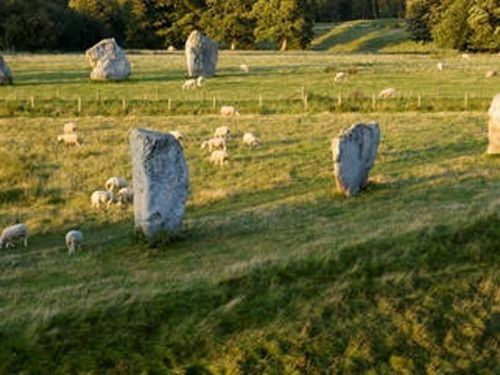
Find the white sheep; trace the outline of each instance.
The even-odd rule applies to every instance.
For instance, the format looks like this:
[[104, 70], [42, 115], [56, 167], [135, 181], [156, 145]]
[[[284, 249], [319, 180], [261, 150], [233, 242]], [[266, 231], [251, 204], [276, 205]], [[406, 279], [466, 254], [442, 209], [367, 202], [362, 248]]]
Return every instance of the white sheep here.
[[240, 67], [240, 71], [244, 72], [245, 73], [249, 73], [249, 66], [246, 64], [241, 64]]
[[115, 197], [113, 191], [105, 191], [97, 190], [92, 193], [91, 198], [91, 204], [93, 208], [95, 208], [99, 209], [101, 206], [101, 204], [105, 204], [108, 209], [112, 203], [115, 202]]
[[348, 74], [344, 72], [340, 72], [336, 74], [334, 80], [335, 83], [341, 83], [346, 81], [348, 77]]
[[259, 140], [254, 134], [246, 132], [243, 136], [243, 144], [251, 147], [255, 147], [260, 145], [260, 141]]
[[128, 186], [128, 182], [127, 181], [124, 177], [118, 176], [115, 176], [108, 178], [105, 184], [106, 189], [109, 191], [116, 191], [120, 189]]
[[210, 160], [214, 165], [222, 166], [226, 163], [227, 163], [229, 157], [227, 151], [225, 150], [216, 150], [211, 153]]
[[187, 79], [182, 86], [182, 88], [183, 90], [194, 89], [197, 87], [197, 80], [195, 79]]
[[63, 133], [66, 134], [76, 133], [77, 129], [77, 127], [75, 123], [74, 122], [70, 122], [63, 125]]
[[208, 149], [209, 152], [212, 152], [212, 150], [220, 149], [225, 150], [227, 149], [226, 144], [225, 138], [221, 137], [215, 137], [201, 143], [201, 149]]
[[238, 110], [236, 110], [236, 108], [232, 106], [230, 106], [224, 105], [226, 106], [222, 106], [220, 110], [220, 114], [223, 116], [239, 116], [240, 114]]
[[70, 255], [74, 254], [77, 250], [81, 252], [83, 241], [84, 241], [84, 237], [82, 232], [78, 230], [70, 230], [65, 236], [65, 240], [66, 246], [68, 250], [68, 254]]
[[20, 223], [8, 227], [3, 230], [0, 236], [0, 249], [4, 248], [14, 247], [14, 242], [18, 241], [22, 241], [26, 249], [28, 242], [28, 232], [27, 227], [24, 223]]
[[467, 53], [463, 53], [461, 56], [462, 60], [470, 60], [471, 58], [469, 54]]
[[173, 52], [176, 51], [176, 50], [175, 46], [171, 45], [167, 48], [168, 53], [169, 52]]
[[379, 98], [395, 98], [396, 96], [396, 89], [394, 88], [386, 88], [379, 92]]
[[57, 142], [59, 143], [63, 143], [67, 146], [72, 145], [81, 146], [81, 140], [78, 134], [76, 133], [70, 133], [66, 134], [62, 134], [57, 137]]
[[438, 62], [437, 65], [437, 69], [440, 71], [444, 71], [445, 66], [444, 63], [440, 62]]
[[485, 77], [487, 78], [491, 78], [497, 75], [497, 72], [494, 70], [490, 70], [486, 72]]
[[215, 129], [214, 136], [216, 138], [229, 138], [230, 134], [230, 130], [229, 127], [224, 125]]
[[170, 134], [176, 138], [179, 142], [181, 142], [183, 138], [183, 134], [180, 131], [176, 130], [172, 130], [174, 131], [170, 131], [169, 134]]
[[206, 79], [202, 76], [199, 76], [196, 81], [197, 88], [198, 87], [200, 88], [203, 87], [205, 80]]
[[128, 206], [128, 205], [133, 203], [134, 194], [133, 189], [129, 187], [126, 187], [119, 190], [117, 195], [118, 199], [118, 205], [124, 207]]

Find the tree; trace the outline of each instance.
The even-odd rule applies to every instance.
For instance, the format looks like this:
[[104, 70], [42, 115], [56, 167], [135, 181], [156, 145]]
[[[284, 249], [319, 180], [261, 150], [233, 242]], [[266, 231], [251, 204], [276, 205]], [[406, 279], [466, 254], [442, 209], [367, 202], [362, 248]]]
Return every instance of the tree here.
[[467, 19], [467, 25], [472, 32], [470, 36], [470, 47], [477, 50], [500, 50], [500, 0], [473, 0], [470, 9], [469, 15]]
[[467, 49], [469, 39], [471, 32], [467, 20], [471, 3], [471, 0], [454, 0], [443, 12], [438, 23], [432, 27], [432, 34], [433, 38], [440, 46], [462, 50]]

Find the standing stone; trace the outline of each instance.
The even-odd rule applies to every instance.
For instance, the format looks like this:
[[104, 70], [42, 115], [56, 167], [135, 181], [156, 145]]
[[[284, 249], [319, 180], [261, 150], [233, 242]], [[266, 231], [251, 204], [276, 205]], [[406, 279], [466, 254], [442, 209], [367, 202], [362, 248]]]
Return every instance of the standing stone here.
[[119, 47], [114, 38], [109, 38], [101, 41], [86, 51], [86, 58], [90, 65], [93, 69], [90, 76], [91, 80], [122, 80], [127, 78], [131, 73], [131, 67], [124, 51]]
[[134, 194], [134, 213], [136, 230], [141, 232], [151, 241], [175, 238], [181, 229], [184, 213], [184, 209], [188, 194], [189, 177], [187, 166], [180, 143], [170, 134], [166, 134], [144, 129], [134, 129], [130, 135], [130, 143], [132, 158], [133, 186]]
[[0, 85], [5, 85], [14, 83], [13, 82], [13, 80], [11, 72], [9, 68], [5, 62], [3, 57], [4, 56], [0, 55]]
[[211, 77], [215, 75], [218, 58], [218, 48], [217, 43], [204, 35], [199, 31], [196, 30], [191, 33], [186, 42], [185, 49], [187, 63], [188, 75], [191, 77], [197, 77], [202, 76], [207, 77]]
[[487, 154], [500, 154], [500, 92], [494, 98], [489, 109], [489, 129], [488, 131], [489, 143], [487, 151]]
[[338, 190], [347, 196], [352, 196], [356, 194], [367, 185], [369, 172], [374, 165], [377, 154], [380, 141], [380, 129], [378, 123], [374, 122], [367, 124], [356, 124], [341, 132], [340, 135], [332, 140], [332, 147], [334, 167], [334, 173]]

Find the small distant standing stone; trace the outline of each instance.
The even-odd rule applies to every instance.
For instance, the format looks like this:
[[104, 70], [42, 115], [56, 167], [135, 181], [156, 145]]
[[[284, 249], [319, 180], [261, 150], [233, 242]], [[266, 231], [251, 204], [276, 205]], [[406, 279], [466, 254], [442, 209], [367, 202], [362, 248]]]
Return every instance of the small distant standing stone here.
[[2, 55], [0, 55], [0, 85], [8, 85], [13, 83], [13, 79], [12, 74], [4, 59]]
[[130, 143], [132, 159], [132, 164], [134, 199], [134, 213], [136, 230], [142, 232], [151, 243], [157, 240], [175, 238], [181, 230], [186, 200], [188, 196], [189, 177], [188, 168], [184, 156], [182, 147], [173, 135], [161, 133], [144, 129], [134, 129], [130, 136]]
[[217, 43], [204, 35], [199, 31], [195, 29], [189, 36], [186, 42], [185, 47], [188, 75], [191, 77], [197, 77], [201, 76], [206, 77], [211, 77], [215, 75], [218, 58], [218, 48]]
[[488, 114], [489, 114], [489, 127], [488, 131], [489, 143], [487, 151], [487, 154], [500, 154], [500, 92], [494, 98], [490, 106]]
[[116, 42], [114, 38], [109, 38], [101, 41], [86, 51], [86, 58], [90, 65], [93, 69], [90, 76], [91, 80], [126, 80], [131, 73], [131, 67], [125, 53]]
[[375, 122], [367, 124], [356, 124], [341, 132], [340, 135], [332, 140], [332, 147], [334, 167], [334, 173], [338, 190], [347, 196], [354, 196], [367, 185], [369, 172], [374, 165], [377, 154], [380, 141], [380, 129], [378, 123]]

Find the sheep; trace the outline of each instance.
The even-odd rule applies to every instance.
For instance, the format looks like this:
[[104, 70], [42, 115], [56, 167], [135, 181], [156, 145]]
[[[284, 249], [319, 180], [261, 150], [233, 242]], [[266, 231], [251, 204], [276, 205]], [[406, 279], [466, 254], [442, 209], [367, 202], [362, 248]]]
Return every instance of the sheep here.
[[182, 88], [183, 90], [194, 89], [197, 87], [197, 80], [195, 79], [187, 79], [182, 86]]
[[243, 136], [243, 144], [248, 146], [255, 147], [260, 145], [260, 141], [259, 140], [254, 134], [250, 133], [245, 133]]
[[379, 98], [395, 98], [396, 96], [396, 89], [394, 88], [386, 88], [379, 92]]
[[246, 64], [241, 64], [240, 67], [240, 71], [244, 72], [245, 73], [249, 73], [249, 66]]
[[491, 78], [497, 75], [497, 72], [494, 70], [490, 70], [486, 72], [485, 77], [487, 78]]
[[340, 72], [336, 74], [334, 80], [335, 83], [341, 83], [346, 81], [348, 76], [348, 74], [344, 72]]
[[24, 223], [20, 223], [8, 227], [3, 230], [0, 236], [0, 249], [4, 248], [11, 248], [15, 247], [13, 242], [19, 241], [23, 242], [25, 249], [28, 245], [28, 232], [27, 227]]
[[69, 134], [76, 133], [77, 128], [75, 123], [74, 122], [70, 122], [63, 125], [63, 133], [65, 134]]
[[240, 116], [239, 110], [238, 112], [235, 107], [224, 105], [226, 106], [222, 106], [220, 110], [220, 115], [225, 116]]
[[65, 146], [75, 145], [79, 147], [81, 146], [81, 140], [77, 133], [69, 133], [65, 134], [62, 134], [57, 137], [57, 142], [60, 143], [64, 143]]
[[202, 76], [199, 76], [196, 81], [197, 88], [198, 87], [200, 88], [203, 87], [205, 80], [206, 79]]
[[229, 138], [230, 132], [230, 130], [228, 126], [222, 126], [215, 129], [214, 136], [216, 138], [225, 138], [223, 139]]
[[82, 244], [84, 240], [84, 237], [82, 232], [78, 230], [70, 230], [65, 236], [65, 240], [66, 246], [68, 250], [68, 254], [70, 255], [74, 254], [77, 250], [81, 252], [82, 246]]
[[216, 150], [211, 153], [210, 160], [213, 164], [218, 166], [222, 166], [227, 163], [228, 159], [228, 154], [226, 150]]
[[207, 148], [210, 153], [214, 150], [219, 149], [225, 150], [227, 149], [226, 144], [225, 138], [221, 137], [215, 137], [201, 143], [201, 149], [203, 149]]
[[133, 203], [134, 194], [133, 189], [129, 187], [126, 187], [119, 190], [117, 195], [118, 199], [118, 205], [123, 207], [127, 207], [128, 205]]
[[107, 191], [97, 190], [92, 193], [91, 198], [91, 204], [93, 208], [95, 208], [99, 209], [101, 206], [101, 204], [105, 204], [109, 208], [112, 203], [115, 202], [115, 197], [113, 191]]
[[183, 134], [180, 131], [176, 130], [172, 130], [174, 131], [170, 131], [169, 134], [170, 134], [176, 138], [179, 142], [181, 142], [183, 138]]
[[444, 71], [445, 66], [444, 63], [440, 62], [438, 62], [437, 65], [437, 69], [440, 71]]
[[471, 58], [469, 54], [467, 53], [463, 53], [461, 56], [462, 60], [470, 60]]
[[109, 191], [115, 191], [128, 186], [128, 184], [125, 178], [121, 177], [114, 176], [107, 179], [107, 180], [105, 184], [106, 189]]
[[175, 46], [171, 45], [167, 48], [168, 53], [169, 52], [173, 52], [176, 51], [176, 50]]

